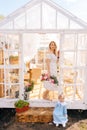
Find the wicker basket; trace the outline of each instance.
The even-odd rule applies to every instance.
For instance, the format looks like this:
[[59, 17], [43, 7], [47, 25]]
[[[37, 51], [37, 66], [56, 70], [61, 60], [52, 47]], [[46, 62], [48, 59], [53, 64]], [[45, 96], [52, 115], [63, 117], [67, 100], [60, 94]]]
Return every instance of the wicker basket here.
[[59, 90], [59, 86], [56, 84], [52, 83], [49, 81], [45, 81], [43, 82], [44, 88], [48, 89], [46, 90], [56, 91], [57, 90], [58, 91]]
[[18, 64], [19, 62], [19, 58], [16, 56], [17, 57], [13, 56], [9, 58], [9, 63], [12, 64]]

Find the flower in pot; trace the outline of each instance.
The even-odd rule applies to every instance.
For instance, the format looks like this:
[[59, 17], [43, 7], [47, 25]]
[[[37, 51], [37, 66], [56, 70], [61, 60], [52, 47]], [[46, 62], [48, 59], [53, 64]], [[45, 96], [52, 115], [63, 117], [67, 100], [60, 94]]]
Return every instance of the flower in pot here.
[[16, 112], [19, 113], [23, 112], [29, 109], [29, 102], [28, 102], [24, 100], [18, 99], [20, 100], [16, 101], [14, 105], [16, 109]]
[[29, 92], [33, 90], [34, 86], [34, 82], [33, 81], [29, 81], [29, 82], [25, 87], [25, 92]]
[[24, 90], [25, 88], [24, 95], [24, 99], [27, 100], [29, 99], [29, 92], [33, 90], [34, 86], [34, 82], [33, 81], [29, 81], [29, 83], [25, 86]]

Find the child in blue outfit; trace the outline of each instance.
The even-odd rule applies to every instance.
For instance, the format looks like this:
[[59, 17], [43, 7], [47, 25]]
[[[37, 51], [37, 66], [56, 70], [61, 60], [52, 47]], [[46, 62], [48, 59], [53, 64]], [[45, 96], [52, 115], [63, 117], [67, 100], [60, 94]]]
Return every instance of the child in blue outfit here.
[[60, 124], [64, 125], [62, 126], [65, 127], [68, 120], [67, 117], [67, 112], [66, 103], [64, 101], [64, 95], [62, 94], [58, 96], [58, 100], [59, 100], [54, 109], [53, 114], [53, 123], [57, 125], [55, 126], [58, 126]]

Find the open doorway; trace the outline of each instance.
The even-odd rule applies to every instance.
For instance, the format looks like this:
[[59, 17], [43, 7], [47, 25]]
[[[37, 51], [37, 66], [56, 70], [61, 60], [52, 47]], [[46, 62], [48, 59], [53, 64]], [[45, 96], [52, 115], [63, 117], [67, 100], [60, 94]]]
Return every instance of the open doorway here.
[[[86, 77], [87, 71], [86, 73], [87, 59], [87, 35], [84, 33], [54, 33], [56, 34], [50, 33], [43, 34], [33, 33], [24, 33], [23, 35], [13, 34], [2, 34], [0, 37], [0, 98], [4, 97], [9, 98], [19, 98], [19, 93], [21, 96], [23, 91], [24, 93], [23, 86], [23, 81], [24, 83], [24, 88], [29, 82], [29, 80], [33, 80], [35, 85], [33, 91], [30, 91], [30, 99], [43, 99], [42, 94], [43, 96], [44, 89], [43, 84], [40, 79], [41, 74], [47, 70], [46, 65], [45, 58], [46, 60], [46, 55], [50, 41], [55, 41], [57, 45], [57, 49], [60, 53], [60, 57], [58, 65], [58, 69], [59, 85], [62, 89], [65, 94], [66, 98], [71, 100], [75, 99], [76, 100], [81, 99], [79, 100], [84, 100], [85, 96], [85, 92], [84, 91], [86, 88]], [[51, 99], [57, 99], [58, 93], [58, 91], [51, 91], [50, 94]], [[21, 48], [21, 43], [23, 43], [23, 45]], [[23, 69], [24, 66], [24, 71]]]
[[[30, 98], [37, 99], [43, 99], [42, 94], [43, 96], [44, 89], [43, 84], [40, 80], [40, 77], [42, 73], [46, 71], [46, 64], [45, 60], [48, 47], [50, 41], [55, 41], [57, 45], [57, 49], [60, 53], [60, 57], [58, 65], [58, 71], [59, 83], [59, 87], [61, 87], [63, 92], [64, 92], [66, 99], [75, 100], [83, 100], [84, 96], [85, 80], [86, 70], [85, 72], [85, 67], [87, 63], [86, 57], [87, 53], [86, 49], [85, 50], [84, 46], [86, 47], [86, 44], [87, 38], [86, 34], [70, 33], [72, 34], [66, 33], [59, 33], [52, 34], [54, 33], [39, 34], [35, 34], [24, 34], [23, 36], [24, 52], [24, 56], [25, 72], [24, 76], [25, 86], [27, 82], [27, 78], [33, 80], [35, 84], [34, 90], [30, 92]], [[50, 99], [55, 100], [57, 100], [58, 94], [58, 90], [50, 92]]]
[[[24, 79], [24, 85], [26, 86], [28, 84], [28, 80], [34, 81], [34, 87], [33, 91], [30, 91], [30, 98], [33, 99], [43, 99], [43, 93], [45, 90], [44, 85], [43, 87], [43, 82], [41, 80], [41, 74], [46, 72], [47, 71], [46, 60], [46, 55], [48, 50], [49, 44], [51, 41], [55, 41], [57, 45], [57, 51], [59, 51], [60, 45], [60, 34], [57, 33], [53, 34], [54, 33], [50, 34], [49, 33], [43, 34], [37, 34], [33, 33], [35, 34], [24, 34], [23, 37], [24, 53], [24, 64], [25, 68]], [[55, 91], [50, 91], [50, 99], [57, 99], [58, 95], [58, 91], [57, 90]], [[58, 65], [58, 76], [59, 74], [59, 63]]]

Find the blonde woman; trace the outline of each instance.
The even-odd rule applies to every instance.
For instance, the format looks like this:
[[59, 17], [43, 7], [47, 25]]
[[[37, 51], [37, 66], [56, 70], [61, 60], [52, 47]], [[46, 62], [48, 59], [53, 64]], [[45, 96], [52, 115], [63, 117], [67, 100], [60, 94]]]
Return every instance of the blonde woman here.
[[[57, 50], [57, 46], [55, 42], [53, 41], [52, 40], [49, 44], [49, 49], [46, 57], [46, 61], [47, 67], [48, 76], [50, 79], [50, 76], [56, 76], [57, 78], [57, 53], [58, 55]], [[48, 86], [45, 84], [47, 90], [44, 92], [43, 97], [45, 99], [49, 99], [49, 91], [50, 89], [51, 91], [50, 86]]]

